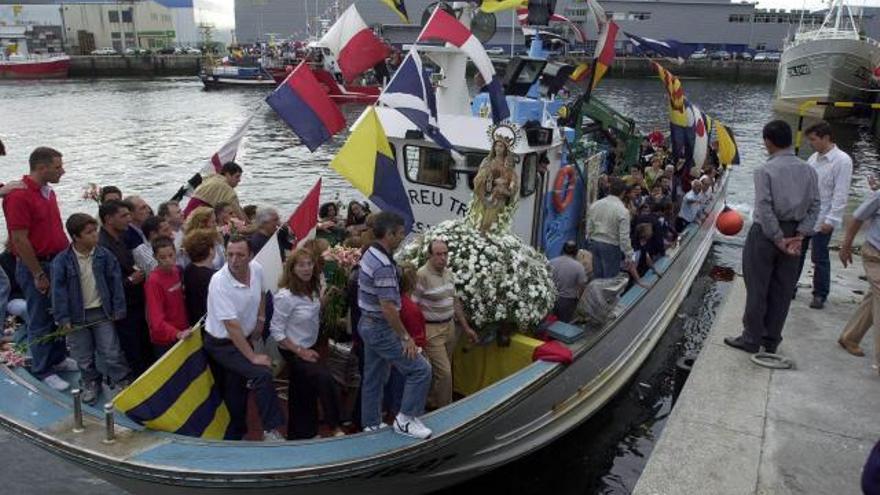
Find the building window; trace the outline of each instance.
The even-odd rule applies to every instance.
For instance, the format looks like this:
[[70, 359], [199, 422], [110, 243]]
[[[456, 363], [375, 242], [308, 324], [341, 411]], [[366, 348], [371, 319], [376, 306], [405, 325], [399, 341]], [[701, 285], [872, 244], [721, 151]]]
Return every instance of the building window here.
[[747, 23], [751, 21], [751, 16], [748, 14], [731, 14], [729, 17], [729, 22], [734, 23]]
[[151, 13], [151, 20], [156, 21], [158, 21], [158, 14], [155, 13]]
[[108, 11], [108, 16], [110, 24], [111, 23], [118, 23], [119, 21], [119, 12], [115, 10], [110, 10], [112, 11]]
[[117, 32], [112, 32], [111, 34], [111, 38], [115, 40], [121, 39], [121, 33]]
[[756, 44], [756, 50], [766, 50], [767, 48], [767, 46], [765, 42], [761, 42]]
[[122, 22], [127, 23], [132, 23], [133, 21], [133, 11], [130, 9], [126, 10], [124, 10], [120, 13], [122, 13]]
[[449, 151], [440, 149], [410, 145], [404, 146], [405, 171], [408, 181], [438, 187], [454, 189], [456, 185], [456, 179], [454, 171], [454, 161]]
[[651, 17], [651, 12], [630, 12], [629, 15], [628, 20], [636, 20], [640, 21], [645, 20], [649, 20]]

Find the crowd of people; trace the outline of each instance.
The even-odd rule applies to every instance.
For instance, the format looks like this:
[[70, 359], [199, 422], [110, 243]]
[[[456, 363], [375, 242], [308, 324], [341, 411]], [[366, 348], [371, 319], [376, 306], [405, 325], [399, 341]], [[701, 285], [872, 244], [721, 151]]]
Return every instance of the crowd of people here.
[[[118, 186], [104, 186], [98, 196], [98, 218], [76, 212], [63, 221], [52, 186], [65, 174], [62, 153], [42, 146], [31, 153], [29, 174], [0, 187], [10, 240], [0, 273], [0, 308], [21, 317], [18, 339], [27, 342], [32, 374], [59, 392], [71, 386], [58, 373], [80, 370], [83, 401], [94, 405], [107, 384], [110, 395], [120, 392], [203, 321], [204, 347], [230, 413], [229, 439], [242, 439], [247, 432], [246, 411], [248, 392], [253, 391], [266, 440], [288, 439], [315, 438], [321, 421], [329, 428], [323, 434], [343, 435], [343, 421], [352, 419], [367, 432], [384, 427], [383, 414], [391, 418], [395, 432], [424, 439], [432, 433], [418, 418], [425, 410], [443, 407], [452, 401], [452, 352], [458, 337], [455, 322], [472, 341], [477, 339], [462, 310], [447, 266], [449, 249], [441, 242], [432, 243], [426, 266], [396, 266], [392, 254], [404, 237], [403, 219], [391, 213], [370, 213], [367, 205], [352, 200], [343, 219], [336, 202], [321, 205], [317, 238], [300, 244], [282, 224], [275, 208], [241, 207], [235, 190], [243, 170], [231, 162], [196, 188], [184, 210], [177, 201], [163, 202], [155, 210], [138, 195], [125, 196]], [[363, 371], [356, 417], [350, 418], [342, 406], [340, 390], [321, 354], [321, 311], [336, 289], [324, 284], [324, 252], [334, 243], [362, 250], [362, 260], [351, 276], [348, 296], [355, 347]], [[276, 295], [264, 288], [262, 267], [252, 259], [276, 234], [284, 261]], [[274, 341], [287, 367], [289, 381], [287, 418], [277, 397], [266, 341]]]
[[550, 261], [550, 267], [559, 294], [554, 313], [561, 321], [569, 322], [573, 319], [578, 300], [589, 279], [603, 279], [616, 277], [623, 271], [629, 275], [633, 284], [644, 285], [641, 279], [659, 258], [665, 256], [667, 249], [677, 244], [680, 235], [690, 224], [701, 222], [710, 211], [718, 177], [723, 172], [714, 151], [710, 149], [705, 163], [698, 167], [688, 167], [684, 160], [674, 158], [661, 132], [655, 130], [644, 140], [641, 152], [642, 160], [639, 165], [631, 167], [627, 175], [620, 177], [605, 173], [598, 177], [598, 199], [589, 206], [587, 218], [587, 245], [589, 254], [579, 253], [575, 241], [571, 240], [564, 245], [562, 255]]

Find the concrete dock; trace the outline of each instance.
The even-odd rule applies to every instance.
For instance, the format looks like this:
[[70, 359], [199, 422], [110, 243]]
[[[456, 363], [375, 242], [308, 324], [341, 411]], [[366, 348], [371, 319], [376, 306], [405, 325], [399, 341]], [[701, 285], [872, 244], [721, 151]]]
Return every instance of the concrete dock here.
[[869, 452], [880, 436], [880, 377], [872, 368], [873, 330], [869, 331], [861, 345], [867, 357], [853, 357], [836, 344], [839, 334], [869, 285], [859, 277], [864, 273], [859, 257], [845, 270], [832, 250], [832, 291], [824, 310], [809, 309], [812, 270], [807, 263], [785, 327], [779, 353], [796, 361], [792, 370], [770, 370], [751, 363], [748, 354], [724, 345], [723, 337], [739, 335], [746, 293], [742, 278], [738, 277], [712, 328], [681, 395], [633, 493], [637, 494], [854, 494], [861, 493], [861, 472]]

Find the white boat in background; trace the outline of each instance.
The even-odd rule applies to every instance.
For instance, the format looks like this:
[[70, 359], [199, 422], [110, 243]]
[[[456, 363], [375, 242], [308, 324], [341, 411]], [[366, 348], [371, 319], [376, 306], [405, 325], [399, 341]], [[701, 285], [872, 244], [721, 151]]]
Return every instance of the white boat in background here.
[[[880, 43], [860, 34], [858, 23], [848, 5], [842, 0], [830, 0], [828, 12], [821, 26], [815, 28], [803, 26], [786, 45], [779, 64], [773, 108], [778, 111], [797, 113], [798, 108], [803, 102], [812, 100], [825, 101], [870, 101], [876, 89], [874, 70], [880, 63]], [[845, 109], [830, 107], [814, 107], [812, 117], [840, 116]]]

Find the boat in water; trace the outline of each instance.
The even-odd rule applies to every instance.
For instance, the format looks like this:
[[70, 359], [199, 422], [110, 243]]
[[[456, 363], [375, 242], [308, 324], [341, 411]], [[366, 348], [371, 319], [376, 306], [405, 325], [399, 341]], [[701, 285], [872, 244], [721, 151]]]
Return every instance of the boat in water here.
[[41, 56], [19, 56], [14, 55], [9, 57], [0, 57], [0, 79], [31, 79], [64, 78], [68, 77], [71, 60], [67, 55]]
[[220, 89], [230, 87], [253, 87], [274, 88], [277, 84], [272, 74], [260, 66], [252, 67], [225, 65], [218, 65], [220, 66], [208, 67], [200, 74], [200, 78], [206, 89]]
[[[874, 73], [880, 62], [880, 43], [861, 34], [858, 24], [845, 0], [832, 0], [830, 7], [822, 23], [818, 28], [802, 26], [784, 48], [778, 70], [773, 109], [789, 113], [798, 113], [799, 106], [807, 101], [871, 101], [877, 89]], [[817, 118], [841, 116], [850, 110], [830, 106], [812, 107], [810, 115]]]
[[[609, 320], [601, 324], [581, 326], [561, 343], [573, 356], [569, 364], [532, 359], [533, 337], [516, 333], [510, 346], [460, 344], [455, 360], [458, 400], [421, 418], [434, 434], [424, 441], [395, 434], [390, 428], [338, 437], [282, 442], [211, 441], [151, 430], [117, 414], [114, 441], [106, 442], [104, 411], [84, 405], [83, 428], [76, 428], [73, 399], [39, 382], [23, 368], [0, 367], [0, 427], [134, 494], [314, 493], [343, 494], [426, 493], [467, 480], [542, 448], [588, 419], [622, 389], [648, 357], [675, 316], [713, 243], [715, 218], [723, 209], [727, 175], [723, 177], [702, 221], [688, 227], [678, 244], [642, 278], [649, 288], [637, 285], [627, 289], [623, 278], [612, 291], [621, 294]], [[488, 155], [493, 139], [486, 131], [503, 127], [518, 136], [513, 147], [515, 172], [520, 179], [519, 204], [510, 227], [522, 242], [542, 250], [549, 258], [559, 254], [566, 239], [583, 239], [584, 216], [598, 193], [598, 179], [609, 153], [621, 148], [607, 141], [609, 125], [620, 140], [629, 132], [638, 138], [634, 123], [593, 99], [588, 107], [541, 95], [537, 90], [548, 62], [535, 47], [531, 56], [513, 59], [503, 80], [511, 118], [495, 127], [488, 113], [489, 95], [483, 92], [471, 98], [465, 75], [468, 58], [458, 49], [428, 45], [415, 48], [440, 68], [437, 74], [438, 127], [459, 152], [455, 154], [439, 147], [402, 114], [391, 108], [376, 108], [413, 209], [416, 231], [465, 215], [479, 163]], [[468, 366], [476, 377], [466, 388], [458, 381]], [[466, 24], [474, 6], [461, 2], [461, 20]], [[560, 174], [567, 178], [567, 187], [558, 187]]]

